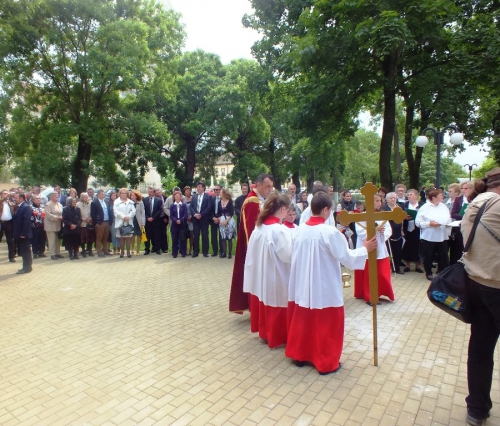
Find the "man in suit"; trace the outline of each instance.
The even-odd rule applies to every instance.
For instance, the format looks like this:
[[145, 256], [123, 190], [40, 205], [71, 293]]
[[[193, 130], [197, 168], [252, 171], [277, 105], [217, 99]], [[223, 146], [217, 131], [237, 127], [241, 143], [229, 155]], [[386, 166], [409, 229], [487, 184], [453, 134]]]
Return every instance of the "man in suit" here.
[[151, 246], [151, 251], [159, 255], [161, 254], [161, 235], [160, 237], [161, 230], [160, 217], [162, 210], [162, 200], [155, 196], [155, 192], [154, 188], [150, 187], [148, 189], [148, 197], [143, 198], [146, 222], [145, 223], [145, 227], [147, 240], [145, 243], [145, 255], [149, 255]]
[[57, 201], [64, 207], [66, 206], [66, 202], [67, 196], [61, 192], [61, 188], [59, 185], [55, 185], [54, 187], [54, 191], [58, 194], [58, 197]]
[[216, 257], [218, 253], [219, 247], [219, 238], [220, 234], [219, 232], [220, 210], [219, 212], [220, 206], [219, 204], [220, 198], [221, 185], [215, 185], [213, 189], [214, 195], [212, 198], [211, 218], [210, 223], [211, 233], [212, 257]]
[[96, 198], [91, 202], [90, 211], [92, 222], [95, 226], [96, 241], [95, 243], [98, 257], [104, 257], [110, 255], [108, 238], [110, 230], [110, 216], [109, 207], [104, 200], [105, 198], [105, 193], [103, 189], [98, 189]]
[[406, 196], [406, 186], [403, 184], [399, 184], [395, 186], [395, 191], [397, 198], [397, 204], [402, 208], [404, 208], [405, 204], [408, 200]]
[[241, 183], [241, 189], [242, 195], [236, 198], [234, 207], [235, 209], [235, 213], [237, 218], [236, 221], [237, 230], [239, 230], [241, 211], [244, 201], [246, 198], [249, 192], [249, 186], [247, 183], [243, 183], [242, 185]]
[[165, 197], [161, 189], [157, 188], [155, 192], [156, 197], [160, 199], [162, 204], [161, 203], [160, 226], [160, 248], [163, 253], [168, 253], [168, 226], [169, 218], [166, 213], [165, 204], [167, 197]]
[[32, 209], [26, 202], [25, 193], [21, 192], [14, 195], [14, 199], [18, 207], [14, 215], [13, 222], [13, 231], [14, 239], [18, 245], [19, 255], [22, 257], [23, 263], [22, 269], [18, 270], [17, 274], [22, 274], [32, 272], [32, 259], [30, 247], [30, 242], [33, 235], [31, 224]]
[[9, 262], [16, 262], [15, 257], [15, 244], [13, 234], [13, 222], [14, 210], [15, 202], [11, 199], [10, 194], [8, 190], [2, 190], [1, 194], [0, 205], [1, 234], [5, 234], [8, 248], [8, 252]]
[[209, 194], [205, 194], [205, 190], [206, 186], [204, 182], [197, 182], [197, 192], [193, 195], [190, 208], [192, 218], [194, 239], [193, 244], [193, 253], [192, 257], [197, 257], [200, 251], [199, 242], [200, 232], [202, 239], [202, 252], [204, 257], [208, 257], [209, 242], [208, 233], [208, 227], [209, 227], [212, 204], [211, 196]]

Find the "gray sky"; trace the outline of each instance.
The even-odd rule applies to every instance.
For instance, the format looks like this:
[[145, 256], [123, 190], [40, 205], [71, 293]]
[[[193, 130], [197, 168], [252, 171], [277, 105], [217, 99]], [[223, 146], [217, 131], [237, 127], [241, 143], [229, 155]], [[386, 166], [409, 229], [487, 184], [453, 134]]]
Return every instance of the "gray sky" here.
[[252, 9], [249, 0], [161, 0], [168, 6], [182, 14], [181, 22], [185, 25], [187, 36], [185, 51], [192, 51], [200, 48], [205, 51], [218, 54], [225, 65], [234, 59], [243, 58], [252, 59], [250, 49], [254, 42], [260, 38], [257, 32], [243, 27], [242, 18], [245, 13], [252, 14]]

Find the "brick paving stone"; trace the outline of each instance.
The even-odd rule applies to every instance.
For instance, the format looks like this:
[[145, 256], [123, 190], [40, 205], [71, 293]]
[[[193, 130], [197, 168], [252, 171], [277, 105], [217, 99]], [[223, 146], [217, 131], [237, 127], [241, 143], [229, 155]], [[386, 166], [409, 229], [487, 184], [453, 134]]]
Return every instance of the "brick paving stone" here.
[[[174, 259], [170, 256], [68, 260], [35, 259], [32, 274], [15, 275], [18, 266], [7, 262], [6, 245], [2, 242], [0, 249], [0, 325], [2, 332], [0, 351], [0, 425], [48, 425], [288, 425], [463, 425], [466, 412], [464, 399], [467, 394], [466, 367], [469, 328], [433, 307], [426, 298], [427, 281], [421, 274], [411, 273], [393, 278], [396, 302], [383, 301], [378, 308], [379, 342], [379, 366], [373, 367], [371, 311], [363, 302], [354, 299], [352, 287], [344, 290], [346, 321], [342, 370], [322, 377], [311, 367], [298, 368], [284, 356], [284, 349], [269, 350], [249, 330], [249, 314], [235, 315], [227, 312], [232, 262], [218, 258]], [[500, 389], [498, 363], [495, 367], [492, 395], [494, 405], [486, 426], [500, 426]]]

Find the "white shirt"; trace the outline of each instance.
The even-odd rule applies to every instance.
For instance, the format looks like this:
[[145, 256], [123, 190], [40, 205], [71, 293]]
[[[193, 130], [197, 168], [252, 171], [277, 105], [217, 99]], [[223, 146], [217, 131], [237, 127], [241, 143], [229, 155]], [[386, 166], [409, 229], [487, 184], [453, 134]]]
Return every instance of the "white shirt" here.
[[0, 220], [4, 221], [8, 221], [13, 219], [9, 203], [7, 202], [9, 201], [4, 201], [4, 204], [1, 218]]
[[324, 224], [311, 226], [306, 224], [301, 224], [295, 232], [292, 254], [288, 299], [305, 308], [320, 309], [330, 307], [343, 307], [343, 286], [341, 276], [341, 264], [350, 269], [364, 269], [365, 264], [368, 254], [365, 247], [352, 250], [348, 248], [347, 242], [343, 234], [334, 227]]
[[180, 208], [182, 203], [180, 202], [175, 202], [174, 204], [176, 205], [177, 209], [177, 218], [181, 217], [180, 216]]
[[[417, 226], [421, 229], [421, 239], [433, 242], [441, 242], [448, 239], [451, 229], [450, 227], [446, 227], [445, 225], [451, 222], [450, 212], [447, 206], [443, 203], [439, 203], [437, 206], [430, 202], [428, 202], [421, 207], [418, 211], [417, 216], [415, 221]], [[430, 221], [435, 221], [441, 225], [438, 227], [430, 227]]]
[[[311, 209], [310, 205], [301, 213], [300, 220], [300, 225], [301, 225], [308, 221], [312, 215]], [[332, 212], [330, 216], [325, 222], [326, 225], [334, 226], [335, 228], [335, 222], [333, 214], [333, 209]]]
[[[392, 229], [388, 220], [384, 225], [384, 232], [383, 234], [376, 230], [377, 248], [377, 259], [383, 259], [388, 257], [389, 255], [385, 242], [389, 239], [392, 234]], [[366, 222], [360, 222], [355, 224], [357, 239], [356, 247], [362, 247], [366, 239], [367, 233], [365, 226], [366, 226]], [[385, 221], [376, 221], [378, 226], [382, 225]]]
[[263, 225], [254, 229], [250, 238], [245, 261], [243, 291], [254, 295], [267, 306], [276, 307], [287, 307], [288, 301], [288, 286], [290, 275], [290, 267], [292, 247], [292, 239], [291, 234], [287, 228], [276, 222], [275, 224]]

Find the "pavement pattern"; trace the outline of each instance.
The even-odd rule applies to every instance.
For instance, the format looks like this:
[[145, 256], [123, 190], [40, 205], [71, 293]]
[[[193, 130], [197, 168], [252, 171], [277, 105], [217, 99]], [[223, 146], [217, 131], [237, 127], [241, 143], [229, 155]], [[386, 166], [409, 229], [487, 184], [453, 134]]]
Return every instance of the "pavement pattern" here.
[[[465, 425], [466, 410], [464, 399], [467, 393], [466, 370], [468, 327], [434, 307], [426, 298], [427, 282], [423, 275], [414, 272], [392, 277], [397, 302], [382, 302], [378, 309], [379, 367], [373, 366], [371, 309], [361, 301], [354, 299], [352, 287], [344, 290], [346, 318], [345, 339], [341, 371], [322, 377], [311, 367], [298, 368], [284, 356], [284, 348], [271, 350], [249, 331], [249, 316], [228, 313], [228, 300], [233, 260], [214, 258], [174, 258], [169, 254], [123, 258], [90, 258], [71, 261], [67, 257], [61, 260], [35, 259], [31, 274], [15, 275], [22, 262], [7, 263], [6, 244], [0, 246], [0, 426], [21, 425], [267, 425]], [[500, 425], [499, 362], [495, 366], [492, 395], [494, 406], [486, 426]]]

